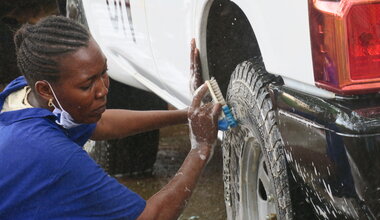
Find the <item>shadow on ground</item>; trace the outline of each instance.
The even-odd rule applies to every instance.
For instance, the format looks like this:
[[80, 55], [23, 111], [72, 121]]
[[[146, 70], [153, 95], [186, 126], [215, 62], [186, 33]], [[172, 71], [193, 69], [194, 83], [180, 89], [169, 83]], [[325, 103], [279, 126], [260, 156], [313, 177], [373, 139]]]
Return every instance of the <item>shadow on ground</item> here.
[[[147, 178], [119, 177], [118, 179], [120, 182], [139, 194], [146, 200], [164, 186], [177, 171], [185, 158], [190, 148], [190, 144], [188, 132], [188, 128], [185, 124], [166, 128], [160, 130], [160, 144], [156, 162], [154, 166], [154, 176]], [[219, 143], [215, 149], [214, 156], [205, 169], [192, 196], [179, 220], [225, 220], [226, 216], [223, 195], [222, 162], [222, 150]]]

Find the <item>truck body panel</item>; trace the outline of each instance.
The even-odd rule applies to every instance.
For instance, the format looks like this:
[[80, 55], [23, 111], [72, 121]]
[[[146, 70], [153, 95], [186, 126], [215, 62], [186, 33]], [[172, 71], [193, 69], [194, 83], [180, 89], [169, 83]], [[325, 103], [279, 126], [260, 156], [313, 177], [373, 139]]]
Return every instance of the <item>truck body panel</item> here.
[[[327, 219], [342, 216], [353, 219], [362, 218], [379, 218], [378, 192], [379, 180], [376, 174], [380, 171], [380, 164], [376, 161], [379, 155], [380, 138], [380, 106], [375, 102], [380, 101], [379, 95], [372, 95], [341, 97], [330, 91], [315, 86], [310, 35], [308, 1], [282, 0], [269, 1], [263, 0], [235, 0], [236, 10], [241, 10], [246, 17], [254, 33], [263, 61], [267, 73], [282, 77], [282, 85], [272, 88], [272, 100], [276, 109], [276, 118], [287, 154], [287, 162], [297, 180], [304, 185], [303, 191], [319, 217]], [[190, 90], [190, 40], [195, 37], [200, 53], [204, 80], [210, 77], [208, 62], [207, 30], [208, 20], [213, 4], [222, 1], [193, 0], [170, 0], [159, 2], [152, 0], [82, 0], [90, 30], [108, 59], [110, 76], [123, 83], [139, 88], [151, 91], [178, 108], [183, 108], [190, 104], [192, 97]], [[234, 22], [226, 25], [235, 26]]]

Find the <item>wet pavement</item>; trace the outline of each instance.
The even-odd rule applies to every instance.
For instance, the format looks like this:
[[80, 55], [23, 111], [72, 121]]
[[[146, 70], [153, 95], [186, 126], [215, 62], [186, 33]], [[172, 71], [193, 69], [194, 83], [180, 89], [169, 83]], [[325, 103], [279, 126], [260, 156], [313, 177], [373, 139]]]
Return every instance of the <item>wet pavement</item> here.
[[[119, 177], [118, 179], [120, 182], [139, 194], [145, 199], [147, 199], [162, 188], [178, 170], [186, 156], [190, 148], [188, 129], [187, 125], [179, 125], [166, 128], [160, 130], [160, 143], [158, 155], [154, 168], [154, 176], [147, 178]], [[226, 215], [223, 197], [222, 161], [222, 150], [219, 143], [215, 149], [213, 157], [205, 169], [191, 198], [179, 220], [226, 220]]]

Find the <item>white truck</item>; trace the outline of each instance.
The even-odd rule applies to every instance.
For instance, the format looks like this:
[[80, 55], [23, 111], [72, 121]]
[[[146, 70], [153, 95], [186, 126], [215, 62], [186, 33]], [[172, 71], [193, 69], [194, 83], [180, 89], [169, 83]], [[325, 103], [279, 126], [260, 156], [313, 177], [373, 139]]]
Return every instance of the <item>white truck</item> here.
[[[108, 58], [109, 76], [120, 83], [120, 90], [114, 89], [116, 96], [131, 97], [128, 89], [123, 91], [123, 84], [153, 93], [179, 109], [188, 106], [191, 100], [189, 67], [190, 41], [194, 37], [200, 50], [203, 79], [216, 78], [239, 124], [237, 128], [226, 131], [223, 135], [223, 148], [225, 197], [228, 219], [259, 219], [380, 219], [380, 0], [273, 0], [165, 0], [67, 0], [66, 15], [88, 26], [92, 34]], [[150, 142], [155, 143], [157, 135]]]

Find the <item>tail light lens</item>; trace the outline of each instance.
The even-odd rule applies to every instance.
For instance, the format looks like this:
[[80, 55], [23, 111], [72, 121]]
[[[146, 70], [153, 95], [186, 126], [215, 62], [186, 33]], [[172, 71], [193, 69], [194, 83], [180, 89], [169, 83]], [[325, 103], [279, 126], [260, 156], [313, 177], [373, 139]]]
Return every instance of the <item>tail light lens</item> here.
[[331, 91], [341, 94], [359, 94], [380, 91], [380, 0], [309, 0], [310, 32], [311, 36], [314, 73], [316, 85]]

